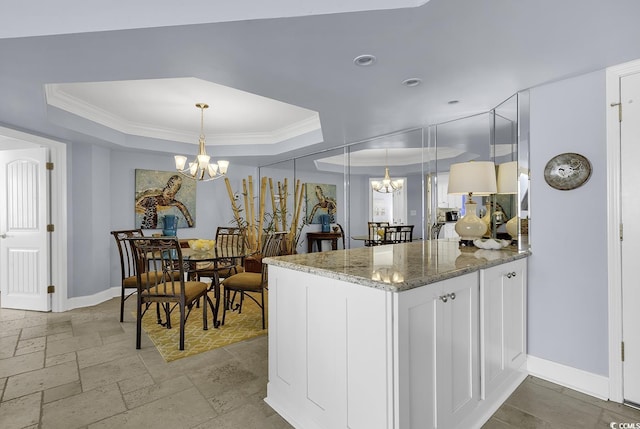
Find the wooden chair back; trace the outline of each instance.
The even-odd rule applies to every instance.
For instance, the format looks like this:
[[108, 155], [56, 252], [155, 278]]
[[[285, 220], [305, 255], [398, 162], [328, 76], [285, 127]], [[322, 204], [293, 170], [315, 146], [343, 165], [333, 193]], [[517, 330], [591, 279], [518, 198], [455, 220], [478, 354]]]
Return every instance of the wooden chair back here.
[[389, 222], [368, 222], [368, 238], [365, 242], [365, 246], [371, 246], [376, 245], [383, 244], [383, 239], [384, 235], [379, 234], [379, 231], [382, 231], [382, 227], [389, 226]]
[[246, 246], [246, 242], [244, 230], [240, 228], [236, 227], [217, 227], [215, 238], [216, 242], [216, 247], [221, 248], [231, 248], [240, 250], [244, 250]]
[[383, 229], [384, 232], [382, 241], [384, 245], [385, 244], [404, 243], [412, 241], [414, 225], [394, 225], [390, 226], [384, 226]]
[[133, 253], [133, 249], [131, 247], [131, 242], [127, 239], [137, 237], [143, 237], [144, 235], [141, 229], [134, 229], [130, 230], [121, 230], [111, 231], [111, 233], [114, 237], [120, 257], [121, 275], [121, 279], [132, 277], [136, 275], [136, 265]]
[[151, 303], [157, 303], [163, 308], [166, 319], [167, 328], [171, 328], [171, 314], [174, 308], [179, 308], [180, 337], [179, 342], [179, 349], [184, 351], [184, 326], [191, 309], [201, 298], [205, 296], [205, 303], [203, 307], [203, 329], [207, 330], [207, 303], [215, 315], [214, 306], [207, 294], [208, 285], [199, 281], [185, 281], [185, 265], [179, 240], [175, 237], [154, 238], [150, 237], [130, 238], [137, 266], [137, 276], [138, 298], [136, 347], [140, 349], [141, 337], [141, 319]]
[[[143, 237], [144, 235], [141, 229], [133, 229], [129, 230], [119, 230], [111, 231], [116, 243], [120, 259], [121, 275], [121, 291], [120, 314], [120, 322], [124, 322], [124, 307], [126, 299], [134, 293], [137, 288], [136, 277], [136, 265], [134, 253], [131, 247], [131, 242], [127, 239], [137, 237]], [[126, 292], [129, 288], [129, 293]]]

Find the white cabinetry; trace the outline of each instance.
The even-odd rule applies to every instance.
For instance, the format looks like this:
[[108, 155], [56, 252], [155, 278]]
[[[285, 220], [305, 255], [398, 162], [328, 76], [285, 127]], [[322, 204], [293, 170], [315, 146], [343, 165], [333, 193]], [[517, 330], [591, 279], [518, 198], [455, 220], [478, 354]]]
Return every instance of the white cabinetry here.
[[481, 357], [482, 399], [492, 395], [511, 374], [522, 366], [526, 359], [526, 259], [481, 270], [480, 279], [480, 291]]
[[478, 354], [478, 281], [477, 272], [397, 294], [397, 323], [398, 377], [396, 381], [396, 388], [399, 394], [397, 404], [399, 411], [395, 428], [453, 428], [461, 418], [475, 408], [479, 399]]
[[449, 173], [439, 173], [437, 179], [438, 180], [437, 187], [437, 207], [444, 208], [455, 208], [459, 209], [462, 205], [462, 197], [459, 195], [451, 195], [447, 193], [448, 185]]
[[267, 402], [296, 428], [367, 429], [392, 428], [392, 397], [386, 393], [391, 382], [392, 360], [389, 298], [390, 292], [291, 270], [269, 266], [269, 377]]
[[525, 378], [526, 344], [526, 259], [514, 261], [404, 291], [389, 291], [273, 265], [269, 266], [269, 378], [266, 401], [296, 428], [307, 429], [455, 429], [480, 428]]

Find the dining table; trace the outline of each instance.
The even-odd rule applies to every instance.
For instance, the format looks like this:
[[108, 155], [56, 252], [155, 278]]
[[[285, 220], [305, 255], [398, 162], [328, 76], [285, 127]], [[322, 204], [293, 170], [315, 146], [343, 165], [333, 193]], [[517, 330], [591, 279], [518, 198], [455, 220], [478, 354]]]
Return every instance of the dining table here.
[[204, 271], [213, 273], [209, 290], [214, 292], [215, 306], [213, 313], [213, 324], [216, 329], [221, 325], [218, 319], [218, 311], [220, 303], [220, 280], [219, 271], [228, 268], [243, 264], [243, 260], [255, 252], [244, 249], [240, 249], [234, 246], [226, 247], [215, 246], [211, 249], [205, 250], [195, 250], [191, 248], [185, 248], [181, 249], [182, 253], [184, 269], [191, 278], [195, 277], [198, 273]]

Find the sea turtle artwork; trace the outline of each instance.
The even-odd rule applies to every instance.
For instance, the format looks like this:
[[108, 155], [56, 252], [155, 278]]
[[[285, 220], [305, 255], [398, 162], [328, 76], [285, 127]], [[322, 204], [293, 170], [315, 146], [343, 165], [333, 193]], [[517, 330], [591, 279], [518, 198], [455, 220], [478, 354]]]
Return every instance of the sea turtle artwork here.
[[[137, 226], [143, 229], [153, 229], [160, 228], [159, 221], [159, 211], [165, 215], [172, 214], [177, 215], [177, 218], [185, 223], [177, 226], [193, 227], [195, 223], [191, 212], [195, 213], [195, 207], [188, 207], [195, 204], [195, 197], [192, 201], [189, 196], [189, 192], [184, 192], [182, 177], [176, 174], [166, 174], [169, 172], [159, 172], [144, 170], [136, 170], [136, 197], [135, 201], [136, 221]], [[155, 175], [159, 185], [164, 182], [164, 187], [159, 187], [151, 185], [150, 178]], [[157, 173], [165, 173], [164, 175]], [[183, 197], [187, 198], [183, 201]]]
[[336, 185], [306, 183], [306, 198], [307, 218], [306, 220], [308, 224], [321, 223], [320, 216], [325, 214], [329, 216], [331, 223], [335, 222], [335, 217], [337, 212], [336, 191]]

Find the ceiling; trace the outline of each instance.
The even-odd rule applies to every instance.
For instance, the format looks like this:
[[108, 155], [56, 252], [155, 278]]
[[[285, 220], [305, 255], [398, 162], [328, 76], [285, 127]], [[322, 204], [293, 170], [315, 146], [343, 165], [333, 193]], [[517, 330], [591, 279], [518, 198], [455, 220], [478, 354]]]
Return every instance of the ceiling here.
[[[182, 8], [170, 1], [108, 2], [88, 8], [81, 0], [41, 1], [6, 5], [0, 18], [0, 125], [64, 141], [167, 154], [195, 154], [201, 114], [193, 105], [203, 101], [211, 105], [203, 117], [208, 150], [215, 157], [257, 166], [391, 133], [420, 127], [489, 110], [518, 91], [640, 58], [639, 2], [634, 0], [601, 2], [577, 0], [523, 2], [510, 0], [364, 0], [315, 2], [287, 0], [270, 1], [268, 8], [259, 0], [195, 1]], [[362, 54], [375, 55], [376, 61], [369, 67], [356, 66], [352, 60]], [[420, 78], [421, 85], [409, 87], [401, 83], [408, 78]]]

